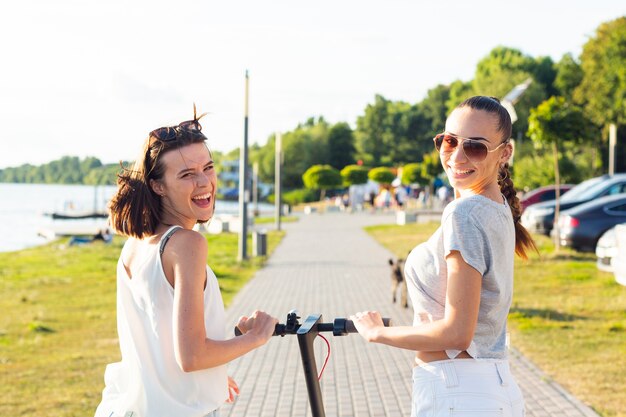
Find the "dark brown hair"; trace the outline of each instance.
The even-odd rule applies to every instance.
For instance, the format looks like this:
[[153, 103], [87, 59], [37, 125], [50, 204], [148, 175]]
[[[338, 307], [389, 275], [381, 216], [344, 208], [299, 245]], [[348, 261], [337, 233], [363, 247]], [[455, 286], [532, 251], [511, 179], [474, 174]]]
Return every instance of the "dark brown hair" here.
[[[500, 167], [498, 175], [498, 182], [500, 186], [501, 192], [506, 198], [512, 213], [515, 230], [515, 253], [524, 259], [528, 259], [527, 252], [530, 248], [538, 252], [536, 245], [528, 231], [524, 228], [520, 222], [521, 216], [521, 210], [519, 200], [509, 170], [509, 164], [505, 163]], [[501, 133], [501, 143], [509, 142], [512, 132], [512, 124], [510, 116], [507, 110], [502, 106], [497, 98], [484, 96], [475, 96], [465, 100], [456, 108], [461, 108], [468, 107], [475, 110], [482, 110], [495, 116], [497, 120], [497, 131]]]
[[175, 139], [164, 141], [159, 139], [153, 135], [158, 129], [152, 132], [144, 142], [143, 150], [130, 169], [121, 164], [122, 170], [117, 179], [118, 188], [109, 205], [110, 223], [117, 233], [138, 238], [143, 238], [153, 235], [161, 219], [162, 197], [155, 193], [150, 185], [150, 180], [161, 180], [164, 174], [165, 168], [161, 156], [167, 152], [181, 148], [190, 144], [205, 142], [207, 138], [198, 130], [194, 131], [184, 129], [170, 128], [176, 132]]

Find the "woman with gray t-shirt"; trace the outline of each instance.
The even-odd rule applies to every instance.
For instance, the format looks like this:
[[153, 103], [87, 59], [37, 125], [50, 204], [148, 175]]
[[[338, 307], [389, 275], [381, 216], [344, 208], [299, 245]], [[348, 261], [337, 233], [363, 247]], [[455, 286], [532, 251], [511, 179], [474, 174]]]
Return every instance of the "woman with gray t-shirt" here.
[[406, 261], [405, 274], [414, 310], [414, 326], [384, 327], [379, 312], [360, 312], [351, 317], [360, 333], [368, 341], [416, 351], [413, 375], [412, 417], [432, 416], [524, 416], [524, 404], [521, 392], [510, 373], [506, 349], [506, 323], [513, 292], [513, 262], [515, 253], [526, 259], [527, 250], [536, 249], [532, 238], [519, 222], [521, 209], [509, 173], [508, 161], [512, 153], [510, 115], [496, 98], [477, 96], [465, 100], [447, 118], [445, 131], [434, 138], [435, 146], [440, 153], [441, 162], [455, 193], [455, 200], [444, 209], [441, 225], [428, 240], [413, 249]]

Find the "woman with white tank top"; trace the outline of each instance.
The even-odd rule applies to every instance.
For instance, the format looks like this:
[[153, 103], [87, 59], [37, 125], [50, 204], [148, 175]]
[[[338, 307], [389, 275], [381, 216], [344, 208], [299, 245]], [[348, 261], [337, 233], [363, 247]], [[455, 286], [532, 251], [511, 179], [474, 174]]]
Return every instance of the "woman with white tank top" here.
[[214, 212], [217, 180], [212, 157], [201, 129], [194, 105], [194, 119], [172, 127], [162, 127], [151, 132], [132, 168], [124, 169], [118, 178], [118, 189], [110, 204], [111, 223], [116, 232], [129, 237], [123, 248], [117, 267], [117, 324], [122, 360], [107, 366], [102, 400], [96, 411], [96, 417], [191, 417], [218, 416], [220, 404], [232, 400], [239, 391], [236, 383], [226, 373], [226, 363], [266, 343], [272, 335], [277, 320], [262, 311], [255, 311], [248, 317], [241, 317], [237, 325], [245, 335], [226, 341], [224, 307], [216, 277], [207, 264], [207, 242], [204, 236], [192, 230], [196, 223], [209, 221]]
[[520, 417], [524, 415], [523, 396], [509, 370], [506, 347], [506, 323], [513, 292], [513, 262], [515, 253], [526, 259], [528, 249], [536, 249], [531, 237], [519, 222], [521, 212], [515, 190], [509, 174], [508, 161], [512, 153], [510, 141], [512, 126], [508, 112], [494, 97], [477, 96], [465, 100], [448, 117], [444, 132], [434, 138], [435, 147], [439, 152], [442, 165], [455, 192], [456, 199], [445, 207], [440, 226], [430, 239], [414, 248], [405, 262], [405, 274], [414, 311], [413, 326], [384, 327], [379, 312], [360, 312], [351, 317], [358, 331], [366, 340], [415, 351], [415, 364], [413, 374], [412, 417], [465, 416], [495, 416]]

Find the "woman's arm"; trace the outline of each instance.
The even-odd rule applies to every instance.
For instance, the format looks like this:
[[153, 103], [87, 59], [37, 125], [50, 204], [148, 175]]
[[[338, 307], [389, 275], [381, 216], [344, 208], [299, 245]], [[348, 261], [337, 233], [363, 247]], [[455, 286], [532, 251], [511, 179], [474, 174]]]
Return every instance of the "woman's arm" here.
[[163, 255], [164, 271], [170, 282], [174, 281], [174, 315], [173, 319], [174, 347], [177, 363], [183, 371], [188, 372], [209, 368], [225, 364], [266, 343], [273, 333], [277, 320], [265, 313], [257, 311], [252, 314], [254, 326], [243, 336], [224, 341], [208, 339], [206, 335], [204, 319], [204, 289], [206, 280], [207, 244], [206, 239], [198, 233], [187, 230], [179, 230], [171, 238]]
[[358, 313], [351, 318], [360, 334], [368, 341], [385, 344], [396, 347], [418, 351], [440, 351], [449, 349], [466, 350], [470, 345], [477, 324], [482, 280], [482, 275], [476, 270], [465, 262], [458, 251], [452, 251], [446, 259], [448, 273], [445, 312], [443, 319], [415, 327], [410, 326], [384, 327], [379, 313], [375, 312]]

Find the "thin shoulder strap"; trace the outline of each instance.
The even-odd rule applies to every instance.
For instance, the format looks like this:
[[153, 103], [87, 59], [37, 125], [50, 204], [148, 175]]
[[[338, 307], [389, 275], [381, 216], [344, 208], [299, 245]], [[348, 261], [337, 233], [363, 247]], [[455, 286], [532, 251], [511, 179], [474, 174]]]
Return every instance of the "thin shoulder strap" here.
[[165, 246], [171, 237], [178, 229], [182, 228], [181, 226], [175, 225], [166, 231], [162, 238], [161, 237], [159, 252], [161, 256], [164, 252]]

